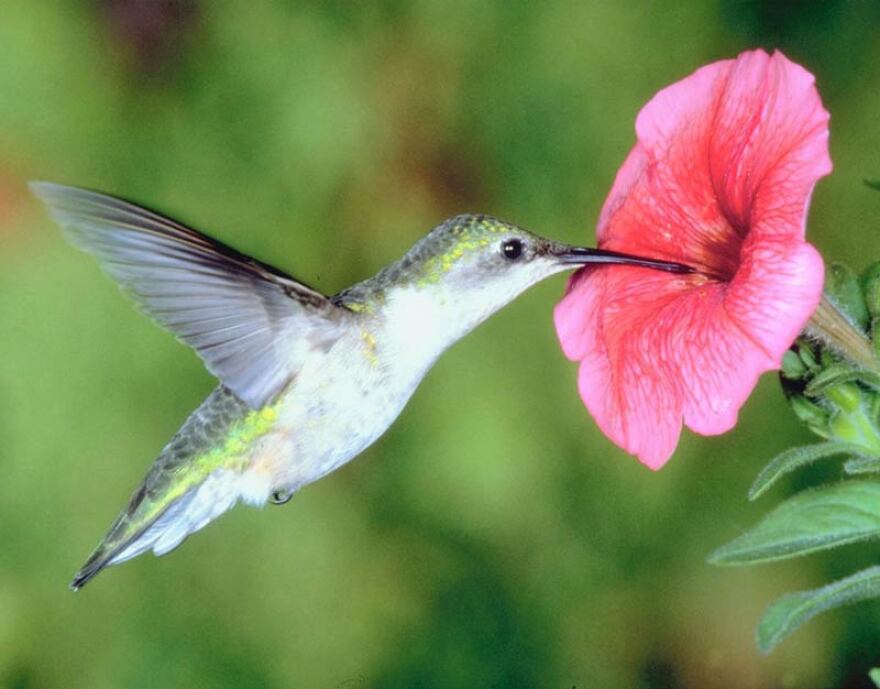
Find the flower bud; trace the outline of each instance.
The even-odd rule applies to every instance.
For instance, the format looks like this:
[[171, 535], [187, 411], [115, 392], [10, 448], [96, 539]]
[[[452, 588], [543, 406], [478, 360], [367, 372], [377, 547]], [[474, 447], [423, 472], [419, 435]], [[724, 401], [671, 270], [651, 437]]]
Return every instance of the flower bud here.
[[880, 455], [880, 391], [876, 385], [880, 371], [880, 262], [873, 264], [858, 277], [845, 263], [830, 263], [826, 277], [826, 291], [810, 323], [806, 337], [801, 337], [783, 357], [779, 380], [796, 415], [821, 437], [859, 445], [870, 455]]
[[816, 358], [814, 353], [808, 343], [801, 341], [798, 344], [798, 351], [799, 357], [804, 364], [813, 374], [822, 368]]
[[864, 444], [864, 436], [861, 428], [854, 418], [850, 415], [838, 410], [832, 414], [828, 424], [828, 428], [834, 437], [848, 443], [859, 445]]
[[876, 424], [880, 421], [880, 395], [873, 394], [869, 396], [868, 405], [868, 414], [870, 419]]
[[857, 411], [861, 407], [862, 401], [862, 396], [859, 386], [854, 383], [840, 383], [831, 387], [824, 392], [824, 396], [832, 403], [841, 410], [848, 413]]
[[808, 367], [801, 358], [795, 351], [789, 350], [783, 356], [781, 370], [784, 377], [790, 380], [800, 380], [805, 376], [808, 371]]
[[802, 395], [791, 396], [789, 401], [795, 414], [799, 419], [810, 427], [814, 432], [823, 437], [830, 437], [827, 428], [830, 414], [819, 405], [812, 402]]

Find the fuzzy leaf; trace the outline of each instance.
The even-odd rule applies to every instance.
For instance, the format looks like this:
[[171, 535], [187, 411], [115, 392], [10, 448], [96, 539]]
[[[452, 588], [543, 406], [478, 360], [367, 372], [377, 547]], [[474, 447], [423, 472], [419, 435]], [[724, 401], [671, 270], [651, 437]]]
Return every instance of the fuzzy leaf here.
[[770, 513], [750, 531], [722, 546], [709, 556], [709, 562], [718, 565], [732, 565], [749, 564], [790, 558], [874, 537], [880, 536], [880, 482], [852, 481], [834, 486], [803, 492], [783, 503]]
[[806, 387], [805, 392], [811, 396], [818, 396], [832, 386], [844, 383], [856, 381], [865, 383], [876, 388], [880, 387], [880, 375], [871, 371], [862, 370], [843, 365], [835, 365], [825, 369], [816, 375]]
[[849, 474], [860, 474], [871, 473], [880, 471], [880, 458], [867, 456], [860, 456], [844, 463], [844, 470]]
[[866, 186], [875, 190], [880, 190], [880, 179], [867, 179], [862, 180]]
[[781, 453], [768, 463], [758, 475], [748, 493], [749, 500], [754, 500], [768, 490], [778, 479], [796, 469], [820, 459], [841, 454], [858, 454], [863, 451], [857, 445], [833, 441], [792, 448]]
[[864, 270], [859, 277], [859, 281], [865, 303], [868, 310], [875, 321], [880, 312], [880, 261], [875, 261]]
[[826, 269], [825, 282], [825, 289], [839, 308], [841, 308], [858, 327], [863, 330], [868, 326], [869, 314], [865, 304], [858, 275], [848, 265], [838, 261], [830, 261]]
[[817, 589], [787, 594], [770, 605], [759, 623], [756, 635], [757, 644], [760, 651], [765, 654], [769, 653], [777, 644], [814, 616], [833, 608], [880, 596], [880, 566], [875, 566]]

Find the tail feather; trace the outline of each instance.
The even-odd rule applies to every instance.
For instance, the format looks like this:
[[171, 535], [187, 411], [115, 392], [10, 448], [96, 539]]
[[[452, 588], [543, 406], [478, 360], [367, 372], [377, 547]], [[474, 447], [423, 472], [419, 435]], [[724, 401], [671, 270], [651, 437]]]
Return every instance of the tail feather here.
[[[226, 469], [218, 469], [211, 473], [201, 482], [172, 501], [160, 512], [145, 520], [142, 514], [150, 509], [144, 499], [145, 491], [141, 490], [136, 493], [129, 506], [118, 518], [103, 541], [70, 583], [73, 590], [79, 589], [106, 567], [124, 562], [151, 549], [158, 556], [164, 555], [178, 546], [191, 534], [200, 529], [235, 505], [242, 496], [242, 474]], [[267, 484], [266, 497], [270, 493]]]
[[168, 523], [151, 545], [154, 553], [158, 556], [166, 554], [181, 544], [186, 537], [202, 528], [235, 505], [241, 497], [240, 482], [240, 473], [225, 470], [218, 470], [213, 473], [195, 490], [191, 492], [192, 498], [174, 519]]
[[185, 514], [197, 494], [197, 490], [191, 490], [169, 506], [160, 516], [139, 535], [130, 540], [118, 553], [107, 559], [107, 566], [119, 564], [135, 557], [155, 546], [157, 542], [170, 533], [174, 533], [180, 530], [180, 526], [185, 523], [181, 518]]

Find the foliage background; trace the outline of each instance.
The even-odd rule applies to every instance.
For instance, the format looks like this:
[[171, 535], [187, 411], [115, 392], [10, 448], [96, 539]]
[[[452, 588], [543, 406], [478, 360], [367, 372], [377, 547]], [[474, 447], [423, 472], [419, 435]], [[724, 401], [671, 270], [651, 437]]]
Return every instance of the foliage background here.
[[237, 509], [162, 560], [147, 556], [110, 570], [77, 595], [65, 587], [165, 442], [214, 384], [195, 356], [141, 316], [88, 259], [67, 246], [22, 185], [37, 177], [105, 189], [154, 205], [331, 293], [378, 270], [444, 217], [467, 210], [491, 213], [564, 240], [591, 243], [597, 212], [631, 144], [635, 114], [655, 91], [707, 62], [756, 46], [778, 47], [814, 72], [832, 119], [833, 175], [816, 190], [808, 232], [823, 254], [861, 267], [880, 256], [880, 198], [860, 181], [880, 174], [880, 5], [874, 2], [668, 1], [651, 2], [312, 2], [4, 0], [0, 9], [0, 665], [0, 686], [21, 689], [52, 687], [479, 687], [798, 688], [867, 686], [866, 669], [880, 662], [880, 606], [862, 605], [815, 620], [766, 659], [754, 651], [752, 630], [766, 602], [789, 590], [812, 587], [877, 559], [876, 545], [755, 569], [713, 569], [704, 555], [753, 523], [780, 496], [835, 471], [817, 466], [753, 506], [745, 502], [746, 487], [770, 455], [808, 438], [787, 408], [774, 377], [765, 377], [733, 432], [722, 438], [686, 437], [671, 465], [654, 475], [604, 440], [577, 399], [574, 368], [560, 355], [551, 326], [551, 309], [565, 285], [561, 277], [541, 284], [442, 358], [391, 432], [358, 460], [302, 492], [285, 508]]

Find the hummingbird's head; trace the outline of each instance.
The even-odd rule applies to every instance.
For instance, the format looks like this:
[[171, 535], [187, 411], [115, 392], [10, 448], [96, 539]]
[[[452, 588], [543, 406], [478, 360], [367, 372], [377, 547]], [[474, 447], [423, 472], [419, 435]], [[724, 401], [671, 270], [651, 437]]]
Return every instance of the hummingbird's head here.
[[422, 239], [399, 261], [386, 268], [377, 277], [383, 291], [424, 294], [419, 303], [450, 307], [462, 326], [468, 329], [508, 303], [527, 288], [552, 274], [589, 265], [614, 264], [636, 265], [674, 272], [691, 272], [687, 266], [596, 249], [572, 246], [541, 237], [516, 225], [485, 215], [460, 215], [443, 222]]
[[418, 366], [430, 361], [448, 346], [529, 287], [552, 274], [589, 265], [614, 264], [634, 265], [680, 273], [693, 272], [683, 265], [596, 249], [572, 246], [541, 237], [516, 225], [483, 215], [460, 215], [443, 222], [418, 242], [399, 260], [389, 265], [376, 275], [341, 292], [333, 299], [355, 311], [380, 316], [386, 325], [386, 338], [396, 343], [395, 356], [415, 358]]
[[460, 215], [445, 221], [414, 246], [399, 264], [421, 286], [440, 285], [456, 288], [460, 294], [495, 292], [509, 301], [525, 289], [552, 274], [589, 265], [617, 264], [634, 265], [680, 273], [691, 272], [688, 266], [603, 250], [573, 246], [541, 237], [516, 225], [485, 215]]

